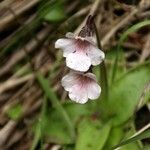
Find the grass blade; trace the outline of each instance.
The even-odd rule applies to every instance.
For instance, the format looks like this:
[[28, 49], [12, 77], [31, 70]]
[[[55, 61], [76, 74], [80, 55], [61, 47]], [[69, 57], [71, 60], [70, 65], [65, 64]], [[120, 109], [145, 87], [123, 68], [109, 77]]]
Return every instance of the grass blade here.
[[130, 143], [133, 142], [144, 139], [149, 138], [150, 138], [150, 129], [146, 130], [148, 131], [145, 131], [138, 135], [130, 138], [124, 141], [123, 141], [119, 144], [113, 147], [112, 150], [118, 148], [122, 146]]
[[45, 94], [46, 97], [48, 97], [46, 98], [50, 100], [52, 104], [56, 109], [62, 117], [66, 123], [66, 124], [68, 127], [68, 129], [73, 140], [75, 138], [75, 134], [73, 124], [70, 119], [67, 113], [62, 106], [59, 101], [57, 97], [50, 87], [49, 88], [49, 83], [48, 85], [49, 81], [46, 79], [45, 79], [41, 73], [37, 73], [37, 79], [42, 89]]
[[145, 20], [143, 21], [138, 23], [132, 26], [124, 32], [120, 38], [118, 45], [116, 56], [113, 68], [112, 79], [112, 84], [114, 82], [116, 73], [117, 71], [118, 66], [119, 54], [118, 55], [120, 48], [121, 50], [121, 46], [130, 33], [135, 32], [141, 28], [145, 26], [146, 26], [150, 25], [150, 20]]

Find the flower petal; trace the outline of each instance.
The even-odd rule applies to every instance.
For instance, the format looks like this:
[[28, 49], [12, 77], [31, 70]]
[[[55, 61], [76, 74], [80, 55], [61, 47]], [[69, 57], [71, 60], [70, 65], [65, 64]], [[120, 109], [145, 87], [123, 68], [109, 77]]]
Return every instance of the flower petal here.
[[88, 94], [88, 98], [92, 100], [97, 99], [100, 95], [101, 91], [101, 87], [95, 82], [92, 82], [88, 85], [87, 90]]
[[87, 53], [91, 60], [92, 65], [96, 66], [96, 65], [100, 64], [103, 60], [105, 56], [104, 52], [97, 48], [96, 46], [92, 45], [91, 46], [88, 51]]
[[74, 101], [78, 103], [83, 104], [87, 102], [88, 100], [88, 96], [86, 90], [86, 88], [85, 87], [81, 87], [77, 84], [73, 86], [71, 91], [69, 91], [69, 98]]
[[75, 51], [74, 43], [74, 39], [58, 39], [55, 43], [55, 48], [59, 48], [63, 50], [63, 56], [66, 57], [67, 57], [67, 55]]
[[87, 73], [84, 75], [94, 80], [95, 81], [97, 81], [96, 78], [95, 74], [88, 72], [90, 73]]
[[65, 90], [68, 91], [69, 91], [71, 87], [75, 84], [76, 80], [76, 75], [72, 72], [69, 73], [62, 78], [61, 83]]
[[76, 52], [74, 53], [69, 54], [66, 58], [66, 65], [70, 68], [74, 70], [84, 72], [88, 70], [91, 65], [91, 61], [89, 57], [86, 56], [86, 54], [79, 52], [81, 53]]

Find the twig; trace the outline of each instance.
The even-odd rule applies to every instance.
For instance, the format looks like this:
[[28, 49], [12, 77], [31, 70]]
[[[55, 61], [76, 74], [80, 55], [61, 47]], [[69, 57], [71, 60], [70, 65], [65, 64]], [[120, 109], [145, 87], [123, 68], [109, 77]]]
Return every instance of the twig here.
[[17, 124], [18, 123], [12, 120], [10, 120], [0, 131], [0, 146], [2, 146], [5, 142], [9, 136], [16, 126]]
[[0, 93], [1, 95], [4, 91], [19, 85], [25, 82], [34, 78], [34, 75], [32, 74], [28, 75], [27, 75], [21, 78], [17, 79], [12, 79], [0, 84]]
[[150, 32], [147, 37], [147, 39], [144, 46], [141, 57], [140, 58], [139, 62], [142, 63], [149, 55], [150, 57]]
[[10, 26], [10, 22], [14, 20], [15, 20], [15, 18], [31, 8], [39, 2], [41, 0], [31, 0], [33, 1], [29, 0], [25, 0], [27, 1], [20, 1], [20, 5], [18, 9], [17, 7], [16, 9], [16, 6], [18, 7], [18, 3], [17, 5], [14, 5], [14, 9], [13, 7], [11, 8], [5, 5], [5, 6], [3, 4], [3, 8], [4, 7], [8, 7], [9, 10], [13, 10], [15, 13], [15, 17], [14, 14], [13, 15], [11, 11], [8, 16], [4, 16], [3, 18], [0, 18], [1, 19], [0, 24], [0, 31], [4, 30], [7, 26], [8, 27], [9, 24]]
[[[28, 52], [29, 53], [33, 51], [40, 43], [41, 42], [46, 38], [50, 31], [49, 27], [48, 27], [44, 29], [38, 33], [36, 38], [32, 39], [26, 46], [19, 50], [14, 54], [12, 56], [7, 63], [7, 64], [2, 67], [1, 66], [0, 72], [0, 76], [1, 76], [6, 73], [18, 62], [26, 56], [25, 51], [24, 53], [24, 48], [26, 48]], [[38, 43], [37, 41], [38, 38]]]
[[136, 16], [141, 19], [142, 18], [150, 18], [150, 11], [145, 11], [147, 12], [143, 12], [138, 15]]
[[[9, 79], [9, 80], [5, 82], [0, 84], [0, 94], [1, 94], [5, 91], [19, 85], [29, 80], [33, 80], [35, 77], [35, 75], [34, 74], [31, 74], [27, 75], [18, 79]], [[45, 74], [49, 69], [51, 65], [52, 64], [46, 64], [43, 68], [42, 70], [41, 68], [41, 72], [43, 72]]]
[[134, 8], [129, 15], [128, 13], [127, 16], [123, 18], [124, 19], [119, 22], [121, 23], [119, 23], [112, 28], [102, 39], [101, 42], [102, 47], [103, 47], [108, 44], [111, 38], [112, 37], [113, 37], [116, 32], [121, 28], [122, 28], [126, 25], [130, 23], [133, 19], [135, 15], [135, 13], [136, 15], [139, 10], [136, 8]]
[[19, 131], [15, 133], [14, 132], [11, 138], [4, 147], [6, 147], [6, 149], [10, 149], [9, 148], [11, 149], [11, 146], [15, 143], [21, 139], [22, 139], [26, 132], [26, 130], [21, 130], [23, 131]]
[[138, 15], [148, 7], [150, 6], [150, 3], [145, 4], [143, 1], [143, 3], [141, 2], [139, 6], [137, 8], [133, 8], [131, 12], [124, 17], [123, 18], [120, 22], [116, 25], [105, 35], [101, 41], [101, 43], [102, 47], [108, 44], [111, 38], [112, 37], [113, 37], [116, 32], [120, 29], [124, 27], [125, 25], [130, 24], [130, 22], [136, 19], [137, 16], [138, 18]]

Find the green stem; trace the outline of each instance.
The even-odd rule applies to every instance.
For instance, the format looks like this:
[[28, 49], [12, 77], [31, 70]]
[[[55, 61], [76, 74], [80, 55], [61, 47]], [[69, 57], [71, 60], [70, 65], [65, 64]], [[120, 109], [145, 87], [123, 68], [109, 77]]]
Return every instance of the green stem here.
[[116, 55], [113, 67], [112, 71], [113, 69], [112, 74], [111, 83], [112, 85], [115, 79], [115, 77], [118, 67], [119, 54], [119, 50], [121, 50], [121, 45], [119, 44], [117, 48]]
[[[102, 99], [108, 99], [108, 86], [107, 73], [106, 68], [105, 61], [103, 61], [100, 66], [100, 79], [101, 83], [102, 93], [101, 95]], [[98, 48], [101, 49], [101, 46], [99, 34], [95, 23], [94, 22], [94, 27], [96, 35], [97, 40]]]

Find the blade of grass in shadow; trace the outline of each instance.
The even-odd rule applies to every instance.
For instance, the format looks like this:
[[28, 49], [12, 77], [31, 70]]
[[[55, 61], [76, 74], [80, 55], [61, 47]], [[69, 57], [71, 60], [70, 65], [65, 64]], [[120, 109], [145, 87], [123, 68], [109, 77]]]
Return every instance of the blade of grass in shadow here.
[[113, 83], [115, 79], [115, 77], [118, 67], [119, 54], [119, 50], [121, 50], [121, 46], [127, 37], [130, 33], [135, 32], [141, 28], [145, 26], [146, 26], [150, 25], [150, 20], [145, 20], [143, 21], [138, 23], [132, 26], [123, 33], [119, 40], [119, 41], [116, 54], [115, 63], [114, 61], [112, 76], [111, 83]]
[[[10, 41], [4, 48], [2, 48], [0, 55], [0, 57], [4, 54], [9, 52], [15, 49], [20, 47], [29, 41], [29, 39], [35, 37], [35, 33], [37, 29], [41, 26], [44, 16], [54, 7], [60, 3], [59, 1], [57, 2], [56, 0], [56, 2], [52, 0], [43, 0], [39, 5], [39, 7], [36, 13], [36, 16], [27, 24], [22, 24], [22, 27], [15, 33], [11, 39], [11, 43]], [[31, 38], [26, 38], [27, 36]]]
[[35, 150], [37, 145], [41, 138], [41, 130], [40, 123], [38, 123], [37, 127], [36, 125], [35, 135], [33, 140], [32, 145], [30, 149], [31, 150]]
[[43, 135], [42, 134], [43, 124], [45, 116], [45, 114], [47, 111], [47, 101], [46, 96], [44, 96], [43, 103], [42, 107], [41, 112], [38, 123], [36, 127], [35, 134], [32, 145], [30, 150], [35, 150], [37, 145], [38, 145], [39, 141], [42, 141], [40, 142], [41, 148], [41, 150], [43, 149], [43, 136], [42, 138]]
[[[108, 85], [107, 72], [105, 64], [105, 62], [103, 61], [100, 66], [100, 78], [102, 90], [101, 96], [103, 100], [106, 99], [108, 99], [108, 92], [109, 94], [108, 89]], [[95, 23], [94, 24], [94, 28], [97, 40], [98, 48], [101, 49], [101, 46], [99, 34]]]
[[36, 75], [37, 77], [37, 79], [41, 87], [47, 98], [48, 99], [50, 100], [53, 106], [60, 114], [64, 120], [66, 124], [68, 127], [68, 129], [70, 133], [72, 139], [73, 141], [75, 137], [75, 133], [73, 124], [70, 119], [67, 113], [62, 106], [59, 101], [56, 95], [53, 91], [49, 86], [49, 81], [45, 78], [44, 77], [41, 73], [38, 72]]
[[150, 129], [146, 130], [148, 131], [145, 131], [138, 135], [130, 138], [126, 140], [121, 142], [121, 143], [113, 147], [112, 150], [115, 149], [116, 149], [122, 146], [130, 143], [133, 142], [144, 139], [149, 138], [150, 138]]

